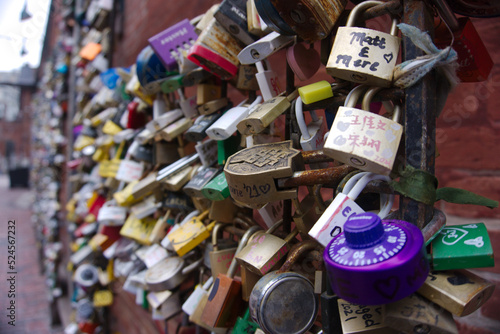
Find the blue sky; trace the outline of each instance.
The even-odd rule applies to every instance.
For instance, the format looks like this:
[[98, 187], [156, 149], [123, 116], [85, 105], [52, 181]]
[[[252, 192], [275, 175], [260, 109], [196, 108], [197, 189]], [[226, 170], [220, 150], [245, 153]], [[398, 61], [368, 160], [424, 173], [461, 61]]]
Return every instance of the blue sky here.
[[[50, 7], [50, 0], [27, 0], [27, 11], [32, 15], [31, 19], [20, 22], [20, 16], [26, 0], [0, 0], [0, 71], [11, 71], [20, 68], [25, 62], [32, 67], [38, 67], [48, 15]], [[29, 53], [21, 58], [20, 54], [23, 43], [23, 38], [25, 41], [25, 50]], [[57, 2], [62, 0], [53, 0]]]

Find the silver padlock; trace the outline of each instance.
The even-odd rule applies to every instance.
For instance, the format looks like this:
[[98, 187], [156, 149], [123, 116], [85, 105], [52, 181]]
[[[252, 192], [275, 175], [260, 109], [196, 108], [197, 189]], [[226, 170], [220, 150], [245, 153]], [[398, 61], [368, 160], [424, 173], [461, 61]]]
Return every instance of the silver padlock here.
[[359, 86], [352, 90], [346, 99], [346, 106], [339, 108], [324, 147], [324, 153], [336, 160], [340, 161], [362, 170], [384, 175], [389, 175], [392, 170], [403, 131], [402, 125], [397, 122], [402, 108], [396, 104], [394, 107], [392, 120], [377, 114], [368, 111], [371, 99], [381, 88], [375, 87], [370, 88], [363, 98], [362, 109], [353, 108], [360, 93], [367, 87]]
[[364, 1], [355, 7], [351, 12], [345, 27], [339, 27], [326, 67], [327, 73], [333, 77], [364, 84], [385, 87], [389, 87], [393, 79], [393, 72], [399, 52], [400, 44], [400, 40], [397, 36], [397, 20], [393, 18], [390, 34], [371, 29], [355, 27], [355, 22], [362, 12], [369, 8], [385, 3], [381, 1]]

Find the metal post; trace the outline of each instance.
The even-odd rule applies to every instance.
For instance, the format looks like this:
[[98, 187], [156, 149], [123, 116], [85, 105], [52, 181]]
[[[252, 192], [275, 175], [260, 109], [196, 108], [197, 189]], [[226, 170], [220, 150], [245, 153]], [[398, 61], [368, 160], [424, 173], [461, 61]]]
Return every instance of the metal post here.
[[[405, 128], [404, 147], [405, 152], [404, 165], [413, 167], [434, 174], [435, 158], [436, 101], [436, 89], [435, 72], [431, 72], [415, 85], [405, 90], [404, 124]], [[403, 22], [414, 26], [423, 31], [433, 33], [433, 19], [424, 1], [410, 0], [404, 0]], [[422, 229], [432, 220], [434, 208], [406, 197], [401, 196], [400, 205], [400, 215], [401, 219], [412, 223]], [[403, 60], [413, 59], [425, 53], [416, 47], [408, 38], [403, 37]]]

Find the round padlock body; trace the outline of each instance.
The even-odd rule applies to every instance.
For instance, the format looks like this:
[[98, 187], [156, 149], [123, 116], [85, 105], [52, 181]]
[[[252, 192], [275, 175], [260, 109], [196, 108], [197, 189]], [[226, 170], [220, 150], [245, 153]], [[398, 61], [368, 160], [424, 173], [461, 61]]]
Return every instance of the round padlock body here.
[[364, 213], [351, 216], [344, 226], [344, 231], [333, 239], [325, 249], [324, 258], [330, 283], [337, 295], [351, 303], [367, 305], [378, 305], [390, 303], [406, 297], [416, 291], [424, 282], [429, 271], [429, 265], [427, 261], [422, 233], [417, 227], [407, 222], [398, 220], [387, 220], [381, 221], [379, 217], [372, 213]]
[[262, 277], [256, 284], [253, 289], [249, 299], [249, 305], [251, 317], [257, 322], [266, 333], [279, 334], [294, 334], [305, 333], [314, 323], [318, 309], [318, 301], [314, 291], [313, 285], [309, 280], [297, 273], [291, 272], [281, 273], [273, 272]]
[[175, 256], [166, 258], [147, 270], [144, 278], [149, 290], [155, 292], [167, 290], [172, 289], [179, 285], [183, 281], [182, 269], [184, 266], [184, 260], [180, 257]]

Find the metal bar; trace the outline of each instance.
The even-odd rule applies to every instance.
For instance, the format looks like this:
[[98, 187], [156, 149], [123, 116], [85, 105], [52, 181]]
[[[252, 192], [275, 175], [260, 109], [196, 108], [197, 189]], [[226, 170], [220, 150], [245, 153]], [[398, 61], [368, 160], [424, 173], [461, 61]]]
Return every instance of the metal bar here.
[[326, 162], [333, 162], [334, 160], [329, 156], [325, 154], [323, 150], [315, 150], [313, 151], [302, 151], [301, 153], [304, 160], [304, 163], [309, 164], [319, 163]]
[[362, 14], [361, 19], [366, 20], [387, 14], [396, 16], [400, 16], [403, 12], [403, 8], [399, 0], [391, 1], [385, 3], [381, 5], [378, 5], [368, 9]]
[[[288, 233], [291, 231], [292, 211], [292, 203], [290, 199], [286, 200], [283, 200], [283, 228], [286, 233]], [[290, 95], [295, 89], [294, 80], [294, 73], [287, 61], [286, 64], [286, 96]], [[291, 108], [288, 108], [285, 113], [285, 140], [290, 140], [292, 136], [292, 116], [296, 116], [291, 114]]]
[[355, 170], [355, 168], [347, 165], [343, 165], [338, 167], [333, 167], [322, 169], [311, 170], [301, 171], [293, 173], [293, 176], [286, 178], [277, 179], [277, 183], [278, 187], [283, 188], [292, 188], [300, 186], [311, 186], [319, 184], [326, 185], [336, 185], [349, 173]]
[[[405, 131], [404, 138], [405, 148], [404, 165], [413, 167], [434, 174], [435, 158], [436, 101], [436, 89], [435, 72], [433, 71], [416, 84], [405, 90], [406, 95], [404, 113], [404, 121]], [[401, 219], [410, 222], [423, 229], [433, 217], [433, 207], [402, 196], [399, 205]], [[404, 0], [403, 22], [415, 26], [421, 30], [433, 33], [433, 20], [424, 1], [410, 0]], [[419, 49], [411, 42], [409, 38], [403, 37], [403, 59], [408, 60], [423, 55], [423, 51]]]

